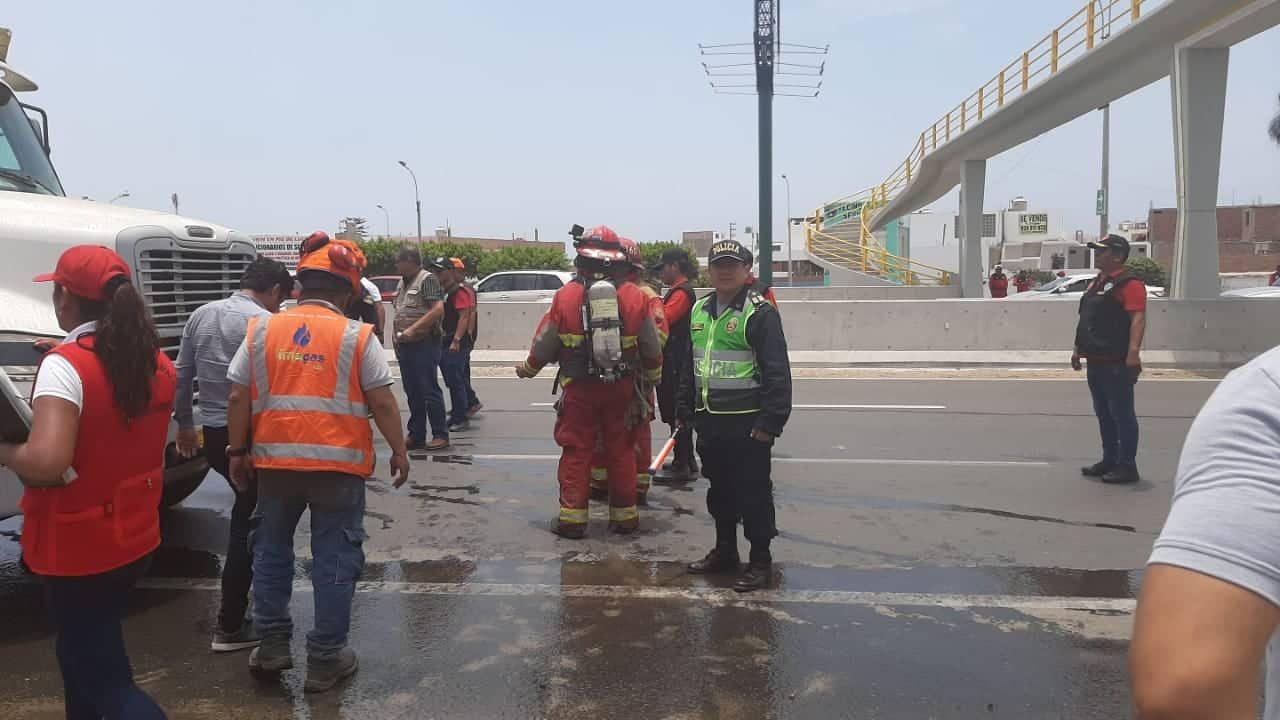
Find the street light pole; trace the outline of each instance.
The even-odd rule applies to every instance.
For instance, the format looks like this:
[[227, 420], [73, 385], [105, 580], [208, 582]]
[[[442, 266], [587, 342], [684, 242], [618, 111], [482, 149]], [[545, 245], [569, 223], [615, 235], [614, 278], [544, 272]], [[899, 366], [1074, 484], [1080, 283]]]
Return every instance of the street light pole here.
[[385, 220], [386, 234], [387, 239], [391, 238], [389, 215], [389, 211], [381, 204], [377, 204], [376, 207], [382, 211], [384, 215]]
[[792, 249], [792, 227], [791, 204], [791, 190], [788, 176], [784, 173], [781, 177], [786, 185], [786, 201], [787, 214], [785, 226], [786, 230], [785, 234], [787, 245], [787, 261], [788, 287], [794, 287], [794, 271]]
[[397, 162], [409, 173], [412, 178], [415, 190], [415, 203], [417, 218], [417, 239], [420, 247], [422, 242], [421, 205], [417, 178], [415, 172], [402, 160]]

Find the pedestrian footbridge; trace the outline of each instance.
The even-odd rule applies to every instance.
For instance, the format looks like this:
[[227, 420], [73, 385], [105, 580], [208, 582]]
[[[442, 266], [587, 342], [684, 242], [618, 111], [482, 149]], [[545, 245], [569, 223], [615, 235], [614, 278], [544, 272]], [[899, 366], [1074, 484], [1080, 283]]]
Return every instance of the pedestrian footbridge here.
[[[920, 133], [902, 162], [881, 182], [830, 202], [814, 212], [806, 230], [809, 255], [829, 266], [860, 272], [900, 284], [961, 284], [963, 296], [980, 296], [982, 268], [980, 246], [986, 160], [1164, 78], [1173, 78], [1175, 145], [1178, 172], [1179, 232], [1173, 277], [1177, 297], [1217, 297], [1216, 204], [1229, 47], [1280, 24], [1280, 0], [1091, 0]], [[959, 276], [893, 254], [880, 235], [886, 225], [943, 197], [961, 185], [961, 259]], [[1184, 241], [1190, 237], [1211, 239], [1194, 246]]]

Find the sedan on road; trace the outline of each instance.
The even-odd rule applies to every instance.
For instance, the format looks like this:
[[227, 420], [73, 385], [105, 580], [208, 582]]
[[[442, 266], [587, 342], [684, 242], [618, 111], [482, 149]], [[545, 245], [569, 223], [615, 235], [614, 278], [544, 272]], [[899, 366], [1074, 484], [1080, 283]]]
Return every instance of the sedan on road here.
[[573, 273], [560, 271], [524, 270], [493, 273], [487, 276], [476, 285], [477, 299], [482, 302], [503, 301], [531, 302], [549, 301], [555, 292], [573, 279]]

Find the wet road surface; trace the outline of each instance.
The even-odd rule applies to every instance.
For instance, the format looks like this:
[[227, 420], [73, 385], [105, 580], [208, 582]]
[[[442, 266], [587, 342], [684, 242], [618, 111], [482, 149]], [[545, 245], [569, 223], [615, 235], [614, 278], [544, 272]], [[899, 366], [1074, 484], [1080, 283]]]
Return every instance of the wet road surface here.
[[[714, 533], [704, 505], [706, 481], [687, 487], [655, 487], [637, 537], [606, 535], [607, 508], [594, 506], [589, 540], [562, 541], [546, 531], [558, 505], [547, 379], [526, 383], [495, 379], [476, 382], [487, 409], [472, 431], [456, 436], [452, 454], [416, 462], [410, 483], [397, 492], [384, 482], [369, 486], [367, 566], [358, 591], [352, 638], [362, 668], [353, 680], [322, 696], [303, 696], [297, 669], [271, 684], [252, 680], [245, 669], [246, 653], [214, 656], [207, 652], [231, 493], [216, 475], [164, 520], [166, 537], [125, 627], [138, 681], [176, 718], [1112, 718], [1129, 716], [1124, 657], [1140, 570], [1168, 507], [1173, 469], [1190, 420], [1213, 388], [1212, 382], [1149, 382], [1139, 386], [1144, 481], [1135, 487], [1109, 487], [1079, 477], [1077, 467], [1095, 461], [1096, 431], [1084, 382], [798, 380], [795, 414], [775, 452], [779, 528], [774, 589], [745, 597], [731, 591], [727, 579], [690, 578], [681, 564], [704, 553]], [[0, 717], [60, 718], [60, 685], [38, 587], [19, 572], [13, 539], [0, 538]], [[303, 661], [303, 632], [311, 623], [306, 520], [298, 537], [295, 658]], [[0, 534], [21, 528], [17, 519], [0, 523]]]

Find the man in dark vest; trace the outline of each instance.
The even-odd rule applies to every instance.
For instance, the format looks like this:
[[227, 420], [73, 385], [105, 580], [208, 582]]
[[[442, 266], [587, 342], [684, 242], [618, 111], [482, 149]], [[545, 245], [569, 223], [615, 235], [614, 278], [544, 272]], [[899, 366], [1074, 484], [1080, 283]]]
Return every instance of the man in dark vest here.
[[692, 407], [680, 408], [677, 403], [677, 396], [681, 383], [693, 388], [692, 346], [690, 327], [690, 314], [697, 299], [691, 279], [696, 273], [687, 252], [681, 248], [664, 251], [660, 261], [650, 269], [669, 289], [664, 298], [664, 307], [669, 333], [664, 355], [662, 380], [658, 388], [658, 403], [662, 421], [671, 427], [677, 438], [671, 464], [661, 472], [660, 478], [668, 482], [687, 482], [696, 479], [699, 467], [694, 456]]
[[1109, 484], [1133, 483], [1140, 479], [1135, 462], [1139, 431], [1134, 400], [1134, 387], [1142, 370], [1140, 352], [1145, 329], [1147, 295], [1144, 283], [1128, 272], [1125, 265], [1130, 253], [1129, 241], [1119, 235], [1109, 235], [1099, 241], [1088, 244], [1095, 252], [1096, 264], [1100, 272], [1087, 289], [1081, 301], [1072, 364], [1074, 370], [1081, 371], [1083, 358], [1088, 362], [1087, 377], [1100, 430], [1104, 454], [1100, 462], [1081, 469], [1085, 476], [1096, 477]]

